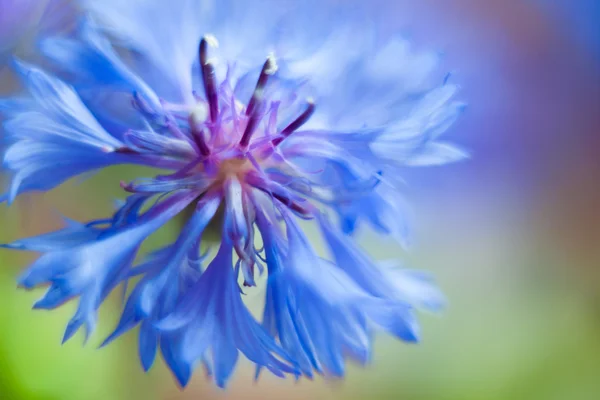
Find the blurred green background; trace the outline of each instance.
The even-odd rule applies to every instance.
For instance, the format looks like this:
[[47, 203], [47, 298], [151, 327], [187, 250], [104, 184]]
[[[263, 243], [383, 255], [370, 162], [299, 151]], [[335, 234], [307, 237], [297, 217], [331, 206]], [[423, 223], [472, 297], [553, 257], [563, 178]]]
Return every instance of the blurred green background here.
[[[69, 304], [54, 312], [31, 311], [31, 305], [42, 293], [16, 290], [15, 276], [35, 256], [0, 250], [0, 399], [71, 400], [122, 399], [306, 399], [491, 400], [600, 400], [600, 64], [592, 51], [576, 40], [561, 13], [548, 12], [539, 3], [501, 0], [411, 1], [386, 2], [393, 17], [379, 22], [390, 29], [407, 26], [419, 45], [445, 49], [445, 63], [455, 70], [471, 109], [452, 132], [452, 139], [470, 149], [474, 159], [464, 164], [408, 172], [410, 199], [416, 210], [415, 228], [418, 241], [412, 254], [402, 254], [392, 242], [384, 242], [363, 231], [358, 238], [378, 258], [401, 257], [410, 266], [434, 271], [451, 304], [442, 316], [423, 315], [423, 343], [413, 347], [382, 336], [378, 338], [372, 366], [365, 369], [351, 366], [344, 382], [278, 380], [265, 374], [257, 384], [252, 380], [253, 371], [248, 362], [241, 362], [227, 391], [216, 389], [199, 371], [186, 391], [179, 390], [161, 361], [146, 375], [137, 362], [137, 336], [132, 332], [104, 349], [96, 346], [118, 321], [120, 300], [115, 294], [100, 311], [100, 328], [84, 348], [81, 335], [62, 347], [59, 341], [76, 304]], [[71, 182], [50, 194], [26, 196], [10, 208], [0, 205], [0, 242], [57, 229], [62, 215], [81, 220], [108, 215], [112, 207], [111, 199], [122, 197], [118, 182], [136, 176], [139, 170], [113, 168], [82, 182]], [[151, 241], [156, 244], [176, 233], [167, 230]], [[10, 74], [3, 72], [5, 91], [11, 90]], [[259, 303], [260, 293], [250, 293], [249, 304]]]

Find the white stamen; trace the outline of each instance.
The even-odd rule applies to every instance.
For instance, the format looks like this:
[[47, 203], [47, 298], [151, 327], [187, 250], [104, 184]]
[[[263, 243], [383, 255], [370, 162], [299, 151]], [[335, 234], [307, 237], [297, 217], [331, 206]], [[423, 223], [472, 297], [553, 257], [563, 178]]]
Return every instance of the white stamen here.
[[219, 47], [219, 43], [217, 39], [214, 35], [210, 34], [206, 34], [204, 37], [204, 38], [208, 45], [214, 48], [218, 48]]
[[268, 62], [269, 68], [265, 70], [265, 73], [269, 75], [274, 75], [278, 70], [277, 60], [274, 54], [275, 53], [270, 53], [267, 58], [269, 62], [269, 64]]

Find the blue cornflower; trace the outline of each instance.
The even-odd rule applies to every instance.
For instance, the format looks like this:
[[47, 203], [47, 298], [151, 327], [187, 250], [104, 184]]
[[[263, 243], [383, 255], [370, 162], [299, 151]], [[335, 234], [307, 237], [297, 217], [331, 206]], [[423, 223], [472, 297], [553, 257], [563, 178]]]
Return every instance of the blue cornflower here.
[[[98, 308], [112, 290], [136, 277], [140, 278], [129, 294], [118, 326], [105, 344], [139, 324], [139, 356], [145, 370], [151, 368], [158, 349], [181, 385], [186, 385], [195, 366], [202, 363], [219, 386], [225, 386], [241, 353], [258, 367], [278, 375], [343, 377], [346, 359], [369, 362], [373, 333], [384, 330], [409, 343], [420, 340], [415, 309], [439, 310], [445, 301], [428, 274], [373, 261], [348, 235], [362, 222], [405, 243], [408, 237], [399, 176], [404, 167], [442, 164], [464, 158], [464, 151], [438, 140], [464, 107], [453, 99], [459, 87], [430, 77], [437, 60], [431, 53], [414, 54], [406, 41], [396, 37], [384, 42], [365, 31], [360, 10], [324, 10], [316, 15], [311, 1], [292, 9], [268, 1], [108, 1], [80, 1], [87, 15], [76, 36], [45, 39], [40, 46], [70, 83], [19, 60], [14, 64], [31, 96], [7, 100], [5, 168], [13, 177], [4, 199], [11, 203], [20, 193], [50, 190], [73, 176], [119, 163], [157, 167], [170, 172], [121, 184], [130, 195], [111, 218], [79, 224], [70, 220], [63, 230], [15, 242], [4, 246], [43, 253], [18, 279], [26, 289], [45, 284], [50, 287], [34, 308], [52, 309], [76, 297], [80, 305], [66, 328], [65, 341], [81, 327], [92, 333]], [[176, 240], [135, 264], [138, 250], [145, 238], [190, 207], [194, 209]], [[253, 317], [242, 301], [243, 290], [261, 284], [255, 279], [264, 272], [268, 275], [262, 324]], [[329, 255], [317, 254], [301, 227], [300, 219], [317, 225]], [[200, 254], [201, 241], [211, 223], [222, 233], [217, 253]], [[333, 15], [341, 22], [331, 25]]]

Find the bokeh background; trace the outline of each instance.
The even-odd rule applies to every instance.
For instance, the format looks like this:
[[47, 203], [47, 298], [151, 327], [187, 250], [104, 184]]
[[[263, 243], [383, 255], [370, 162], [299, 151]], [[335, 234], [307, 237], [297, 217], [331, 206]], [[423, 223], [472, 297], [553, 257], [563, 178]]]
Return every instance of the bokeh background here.
[[[471, 151], [471, 161], [450, 166], [409, 171], [407, 175], [418, 240], [411, 254], [400, 253], [392, 242], [383, 242], [362, 231], [359, 240], [379, 258], [402, 257], [409, 266], [434, 270], [451, 303], [442, 316], [422, 315], [424, 336], [422, 344], [413, 347], [382, 336], [378, 340], [372, 365], [366, 369], [350, 366], [347, 379], [338, 382], [281, 380], [265, 375], [255, 384], [249, 364], [242, 361], [227, 391], [217, 389], [198, 372], [188, 389], [180, 391], [161, 362], [145, 375], [137, 362], [136, 334], [130, 333], [105, 349], [95, 347], [118, 320], [120, 300], [116, 295], [101, 309], [99, 331], [84, 348], [81, 337], [61, 346], [62, 333], [75, 304], [50, 313], [29, 310], [41, 293], [16, 290], [15, 276], [34, 256], [0, 250], [0, 399], [64, 400], [129, 399], [258, 399], [505, 400], [600, 400], [600, 2], [596, 0], [462, 0], [372, 1], [373, 7], [388, 7], [377, 22], [385, 30], [401, 29], [420, 47], [440, 49], [444, 54], [444, 65], [463, 86], [462, 97], [471, 105], [449, 136]], [[111, 169], [89, 180], [70, 182], [50, 194], [28, 196], [10, 208], [0, 206], [0, 242], [5, 242], [59, 227], [61, 214], [80, 220], [104, 215], [112, 209], [111, 199], [121, 196], [118, 181], [136, 176], [134, 169]], [[5, 70], [2, 83], [3, 94], [16, 87]], [[175, 233], [167, 230], [153, 240], [155, 244]], [[248, 303], [259, 302], [259, 293], [249, 296]]]

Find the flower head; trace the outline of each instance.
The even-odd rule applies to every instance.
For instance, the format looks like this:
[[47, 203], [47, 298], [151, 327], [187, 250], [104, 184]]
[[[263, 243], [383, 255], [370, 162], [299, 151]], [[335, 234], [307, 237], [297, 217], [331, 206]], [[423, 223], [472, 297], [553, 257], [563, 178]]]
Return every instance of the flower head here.
[[[465, 157], [462, 151], [438, 140], [464, 107], [453, 99], [458, 87], [443, 81], [437, 86], [427, 77], [435, 58], [426, 54], [413, 55], [405, 41], [395, 38], [381, 45], [372, 37], [356, 35], [357, 17], [351, 16], [339, 27], [315, 25], [315, 33], [307, 32], [302, 9], [284, 10], [269, 2], [216, 2], [184, 0], [176, 4], [164, 0], [110, 2], [81, 1], [91, 16], [81, 24], [78, 38], [46, 38], [41, 50], [67, 73], [69, 84], [30, 64], [14, 63], [31, 95], [12, 103], [5, 126], [9, 146], [4, 156], [4, 167], [14, 175], [5, 199], [11, 202], [22, 192], [51, 189], [75, 175], [116, 164], [139, 164], [171, 171], [120, 184], [129, 197], [110, 219], [73, 224], [60, 231], [15, 242], [4, 247], [40, 251], [42, 255], [19, 279], [23, 286], [51, 285], [36, 308], [54, 308], [73, 298], [79, 298], [79, 308], [67, 328], [65, 341], [83, 325], [91, 333], [101, 301], [117, 286], [142, 277], [129, 295], [119, 324], [105, 345], [140, 323], [139, 354], [145, 370], [151, 367], [158, 348], [181, 385], [185, 385], [198, 362], [206, 366], [219, 386], [224, 386], [232, 373], [240, 352], [258, 366], [278, 375], [343, 377], [345, 360], [369, 361], [373, 332], [383, 330], [411, 343], [420, 338], [414, 309], [440, 309], [444, 299], [426, 274], [377, 264], [348, 236], [363, 220], [383, 234], [407, 241], [404, 209], [400, 206], [399, 175], [404, 167], [447, 163]], [[166, 222], [190, 206], [194, 209], [177, 239], [135, 266], [134, 261], [141, 243]], [[243, 291], [258, 285], [257, 276], [268, 274], [263, 322], [259, 324], [241, 300]], [[221, 238], [216, 256], [198, 253], [209, 223], [217, 221]], [[306, 220], [318, 226], [330, 256], [316, 253], [298, 220]], [[348, 50], [348, 38], [357, 40]]]

